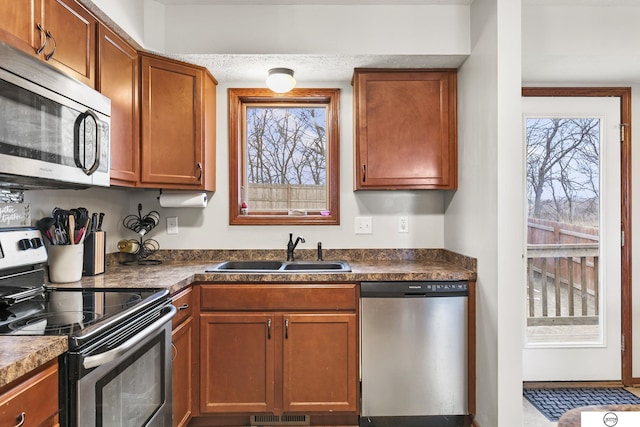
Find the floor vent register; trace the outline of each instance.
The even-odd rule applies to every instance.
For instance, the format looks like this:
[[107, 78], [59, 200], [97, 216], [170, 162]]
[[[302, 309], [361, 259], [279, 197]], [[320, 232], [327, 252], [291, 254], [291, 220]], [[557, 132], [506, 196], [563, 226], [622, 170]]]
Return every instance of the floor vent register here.
[[268, 426], [295, 426], [310, 425], [310, 416], [306, 415], [284, 415], [280, 416], [272, 415], [259, 415], [255, 416], [250, 416], [250, 425], [255, 427]]

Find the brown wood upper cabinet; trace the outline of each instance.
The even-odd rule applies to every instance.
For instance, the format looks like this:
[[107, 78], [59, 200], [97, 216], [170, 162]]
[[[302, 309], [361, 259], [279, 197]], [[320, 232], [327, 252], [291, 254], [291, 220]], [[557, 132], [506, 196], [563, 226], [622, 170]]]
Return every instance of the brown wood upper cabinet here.
[[79, 4], [72, 0], [0, 0], [0, 14], [3, 18], [0, 22], [0, 39], [28, 53], [46, 61], [66, 74], [79, 80], [88, 85], [93, 87], [95, 83], [95, 53], [97, 20], [85, 9]]
[[139, 179], [140, 146], [139, 127], [140, 120], [139, 111], [139, 61], [137, 51], [101, 23], [98, 29], [98, 67], [96, 87], [101, 93], [111, 99], [111, 185], [136, 186]]
[[354, 91], [356, 190], [395, 189], [457, 189], [457, 73], [455, 69], [355, 69], [352, 83]]
[[217, 82], [205, 68], [149, 54], [141, 54], [141, 163], [140, 186], [148, 188], [215, 190], [215, 91]]

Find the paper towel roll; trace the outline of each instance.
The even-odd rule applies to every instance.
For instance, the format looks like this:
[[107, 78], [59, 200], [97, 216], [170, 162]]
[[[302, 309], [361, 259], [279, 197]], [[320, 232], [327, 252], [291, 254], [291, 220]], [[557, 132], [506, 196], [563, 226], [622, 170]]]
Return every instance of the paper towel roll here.
[[202, 192], [195, 193], [193, 192], [163, 192], [159, 197], [159, 202], [161, 207], [192, 207], [203, 208], [207, 206], [208, 199], [206, 193]]

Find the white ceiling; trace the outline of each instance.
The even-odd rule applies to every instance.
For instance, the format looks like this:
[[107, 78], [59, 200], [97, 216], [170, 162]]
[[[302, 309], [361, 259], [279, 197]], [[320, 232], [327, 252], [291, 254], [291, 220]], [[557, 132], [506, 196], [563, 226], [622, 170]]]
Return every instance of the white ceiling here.
[[463, 55], [265, 55], [201, 54], [166, 54], [172, 58], [207, 67], [219, 82], [252, 82], [265, 80], [267, 76], [267, 69], [281, 67], [291, 68], [294, 72], [295, 78], [300, 82], [333, 82], [340, 81], [347, 82], [351, 80], [354, 68], [458, 68], [467, 57]]

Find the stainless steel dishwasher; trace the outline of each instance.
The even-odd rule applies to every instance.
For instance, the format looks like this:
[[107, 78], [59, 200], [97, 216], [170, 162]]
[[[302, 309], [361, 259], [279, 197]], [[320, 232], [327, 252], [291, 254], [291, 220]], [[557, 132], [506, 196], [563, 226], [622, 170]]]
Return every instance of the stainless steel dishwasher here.
[[465, 426], [470, 420], [468, 413], [467, 373], [468, 345], [467, 337], [468, 325], [468, 281], [433, 281], [429, 282], [365, 282], [361, 284], [361, 427]]

